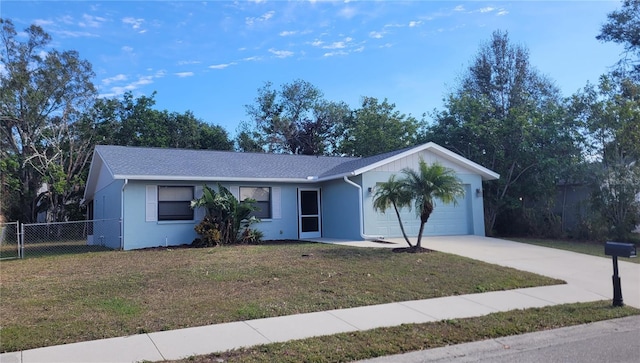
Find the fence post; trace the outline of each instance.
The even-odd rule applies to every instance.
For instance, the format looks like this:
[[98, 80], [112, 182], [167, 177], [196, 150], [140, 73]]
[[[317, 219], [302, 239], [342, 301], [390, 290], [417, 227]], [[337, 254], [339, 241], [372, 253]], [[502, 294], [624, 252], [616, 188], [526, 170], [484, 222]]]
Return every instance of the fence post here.
[[[20, 226], [18, 233], [18, 240], [19, 258], [24, 259], [24, 224], [19, 222], [18, 223], [19, 227]], [[18, 231], [18, 226], [16, 228]]]

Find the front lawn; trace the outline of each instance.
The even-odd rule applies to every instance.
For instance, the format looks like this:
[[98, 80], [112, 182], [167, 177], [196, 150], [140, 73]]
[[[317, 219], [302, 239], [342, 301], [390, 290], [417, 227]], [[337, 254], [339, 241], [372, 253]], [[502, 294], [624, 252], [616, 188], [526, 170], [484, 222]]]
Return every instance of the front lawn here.
[[[580, 253], [607, 258], [612, 258], [604, 254], [604, 242], [592, 242], [569, 240], [543, 239], [527, 238], [514, 238], [508, 237], [504, 239], [546, 247], [555, 248]], [[640, 263], [640, 258], [624, 258], [620, 257], [619, 260], [635, 263]]]
[[163, 249], [125, 252], [113, 251], [2, 261], [0, 267], [1, 276], [0, 295], [1, 337], [0, 348], [2, 352], [141, 333], [251, 319], [410, 300], [563, 283], [554, 279], [438, 252], [413, 254], [392, 252], [388, 249], [372, 249], [297, 242], [255, 246], [240, 246], [199, 249]]

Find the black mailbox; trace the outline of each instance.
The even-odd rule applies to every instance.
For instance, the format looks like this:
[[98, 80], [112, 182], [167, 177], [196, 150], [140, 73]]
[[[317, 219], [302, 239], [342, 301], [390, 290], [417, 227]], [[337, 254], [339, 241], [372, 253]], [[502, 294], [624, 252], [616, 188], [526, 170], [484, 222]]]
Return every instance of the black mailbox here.
[[605, 242], [605, 255], [612, 256], [613, 266], [613, 274], [612, 278], [613, 284], [613, 306], [623, 306], [623, 302], [621, 286], [621, 280], [618, 273], [619, 272], [618, 265], [618, 257], [637, 257], [636, 246], [630, 243], [612, 242]]
[[605, 242], [605, 255], [611, 256], [624, 257], [637, 257], [637, 254], [635, 245], [631, 243], [611, 242]]

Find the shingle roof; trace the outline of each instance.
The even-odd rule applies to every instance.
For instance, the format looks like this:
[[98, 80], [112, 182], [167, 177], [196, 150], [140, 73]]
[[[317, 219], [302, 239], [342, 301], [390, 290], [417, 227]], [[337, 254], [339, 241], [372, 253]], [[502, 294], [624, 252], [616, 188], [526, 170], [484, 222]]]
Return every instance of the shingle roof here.
[[287, 154], [245, 153], [222, 151], [132, 147], [99, 145], [95, 147], [94, 155], [85, 191], [85, 197], [91, 196], [98, 182], [98, 173], [104, 165], [109, 171], [113, 179], [147, 180], [236, 181], [311, 182], [341, 178], [345, 176], [358, 175], [390, 162], [400, 159], [414, 153], [426, 150], [477, 173], [485, 180], [491, 180], [499, 178], [498, 174], [433, 143], [424, 144], [365, 158], [291, 155]]
[[210, 178], [223, 179], [270, 179], [274, 180], [283, 179], [306, 180], [310, 177], [316, 178], [326, 174], [331, 170], [336, 170], [340, 165], [363, 159], [348, 157], [308, 156], [298, 155], [258, 153], [245, 153], [222, 151], [132, 147], [98, 145], [95, 149], [107, 166], [115, 178], [126, 178], [139, 179], [168, 177], [172, 179], [181, 177], [203, 179]]

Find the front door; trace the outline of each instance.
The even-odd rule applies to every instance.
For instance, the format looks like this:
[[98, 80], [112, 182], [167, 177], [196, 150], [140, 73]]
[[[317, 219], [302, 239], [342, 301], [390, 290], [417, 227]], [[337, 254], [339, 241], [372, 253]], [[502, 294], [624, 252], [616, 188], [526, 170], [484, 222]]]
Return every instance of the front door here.
[[298, 196], [299, 234], [300, 238], [316, 238], [321, 237], [320, 190], [318, 189], [298, 189]]

